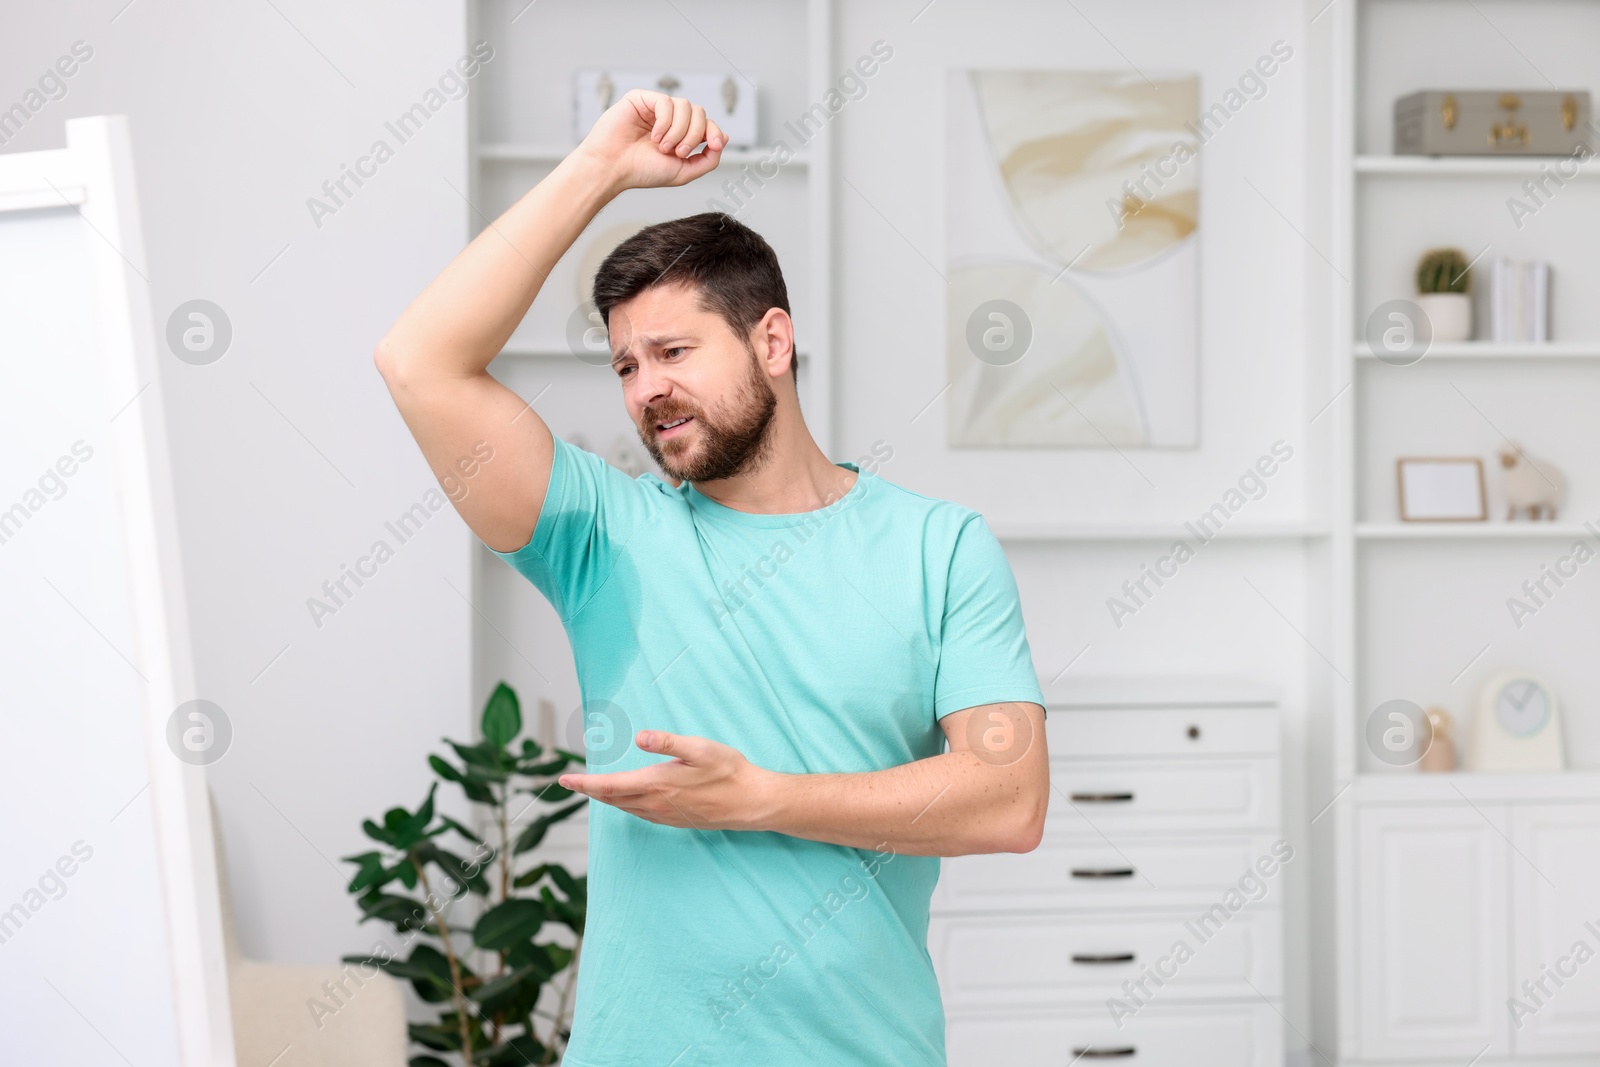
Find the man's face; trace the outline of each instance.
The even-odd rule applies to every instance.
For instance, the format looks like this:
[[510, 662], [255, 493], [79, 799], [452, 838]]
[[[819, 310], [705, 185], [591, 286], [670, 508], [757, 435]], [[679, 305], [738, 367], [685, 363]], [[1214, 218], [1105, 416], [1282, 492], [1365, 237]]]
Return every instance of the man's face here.
[[[650, 288], [611, 308], [608, 331], [613, 353], [613, 369], [622, 384], [626, 406], [646, 449], [664, 472], [681, 481], [706, 482], [731, 477], [757, 464], [770, 450], [769, 430], [778, 401], [770, 381], [748, 340], [737, 336], [718, 314], [700, 309], [696, 290], [683, 284]], [[681, 419], [688, 420], [674, 427], [662, 428]]]

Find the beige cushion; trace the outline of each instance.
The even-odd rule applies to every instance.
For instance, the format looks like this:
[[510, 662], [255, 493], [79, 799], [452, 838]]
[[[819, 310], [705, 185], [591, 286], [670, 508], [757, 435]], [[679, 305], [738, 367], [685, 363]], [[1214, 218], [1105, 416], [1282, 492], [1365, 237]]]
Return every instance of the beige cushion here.
[[231, 1011], [238, 1067], [406, 1067], [408, 1042], [404, 985], [386, 974], [351, 964], [301, 965], [266, 963], [243, 958], [238, 946], [218, 815], [212, 798], [211, 809], [226, 953], [228, 959]]

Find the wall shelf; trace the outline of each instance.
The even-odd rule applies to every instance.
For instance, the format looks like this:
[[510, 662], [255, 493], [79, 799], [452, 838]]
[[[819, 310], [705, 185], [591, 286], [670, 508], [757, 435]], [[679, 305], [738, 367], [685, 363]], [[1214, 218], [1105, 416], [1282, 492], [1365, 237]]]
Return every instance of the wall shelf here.
[[[1600, 343], [1582, 342], [1541, 342], [1501, 343], [1482, 341], [1431, 344], [1422, 359], [1473, 360], [1514, 359], [1600, 359]], [[1364, 360], [1378, 360], [1376, 355], [1366, 343], [1357, 343], [1352, 350], [1356, 358]]]
[[[1456, 177], [1531, 177], [1539, 175], [1544, 167], [1554, 168], [1557, 163], [1572, 158], [1568, 156], [1489, 157], [1440, 157], [1364, 155], [1354, 159], [1354, 172], [1358, 175], [1437, 178]], [[1560, 171], [1554, 172], [1562, 181], [1592, 179], [1600, 174], [1600, 168], [1590, 165], [1592, 161], [1579, 163], [1571, 177]]]
[[[1081, 524], [1044, 523], [1008, 523], [992, 526], [995, 536], [1003, 542], [1137, 542], [1141, 541], [1160, 542], [1183, 539], [1193, 542], [1198, 537], [1181, 522], [1171, 523]], [[1314, 539], [1329, 536], [1329, 528], [1322, 525], [1298, 523], [1257, 523], [1226, 526], [1206, 540], [1246, 541]]]
[[1581, 524], [1568, 522], [1528, 522], [1489, 521], [1453, 523], [1436, 522], [1422, 523], [1360, 523], [1354, 528], [1357, 540], [1534, 540], [1592, 538], [1597, 536]]

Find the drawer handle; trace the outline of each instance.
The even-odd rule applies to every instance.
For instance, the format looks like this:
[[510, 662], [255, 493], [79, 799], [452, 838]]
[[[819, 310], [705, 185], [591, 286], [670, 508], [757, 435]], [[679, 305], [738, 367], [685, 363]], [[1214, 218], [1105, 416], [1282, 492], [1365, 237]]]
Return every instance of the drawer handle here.
[[1127, 793], [1076, 793], [1070, 794], [1071, 801], [1075, 803], [1097, 803], [1130, 802], [1134, 800], [1136, 794], [1129, 792]]
[[1075, 954], [1070, 958], [1074, 964], [1109, 964], [1134, 962], [1135, 958], [1134, 953], [1121, 953], [1119, 954]]
[[1136, 1055], [1136, 1047], [1130, 1046], [1115, 1048], [1098, 1049], [1092, 1046], [1086, 1046], [1073, 1049], [1074, 1059], [1087, 1058], [1116, 1058], [1131, 1057]]
[[1073, 869], [1070, 874], [1075, 878], [1091, 879], [1112, 878], [1130, 878], [1136, 873], [1133, 868], [1116, 868], [1114, 869]]

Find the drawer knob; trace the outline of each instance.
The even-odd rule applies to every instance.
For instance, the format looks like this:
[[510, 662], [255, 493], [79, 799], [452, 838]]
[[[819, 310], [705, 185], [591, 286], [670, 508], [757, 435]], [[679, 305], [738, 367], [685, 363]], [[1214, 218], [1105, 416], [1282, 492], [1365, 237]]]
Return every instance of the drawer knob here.
[[1111, 1058], [1121, 1058], [1136, 1056], [1136, 1047], [1130, 1046], [1103, 1049], [1092, 1046], [1076, 1047], [1073, 1051], [1075, 1059]]
[[1070, 799], [1075, 803], [1099, 803], [1130, 802], [1134, 800], [1134, 793], [1128, 792], [1126, 793], [1076, 793], [1070, 794]]
[[1114, 868], [1112, 869], [1074, 869], [1070, 872], [1073, 878], [1090, 879], [1119, 878], [1131, 878], [1135, 873], [1133, 868]]
[[1191, 740], [1198, 739], [1201, 733], [1200, 728], [1196, 725], [1190, 725], [1187, 730], [1187, 735]]
[[1118, 954], [1075, 954], [1070, 958], [1074, 964], [1106, 964], [1129, 963], [1135, 961], [1135, 955], [1131, 953], [1120, 953]]

